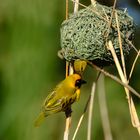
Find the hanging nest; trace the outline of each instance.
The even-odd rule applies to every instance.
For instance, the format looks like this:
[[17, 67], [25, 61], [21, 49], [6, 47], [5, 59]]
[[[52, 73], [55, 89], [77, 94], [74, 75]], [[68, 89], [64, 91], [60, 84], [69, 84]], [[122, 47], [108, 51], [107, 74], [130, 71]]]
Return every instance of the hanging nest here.
[[[69, 19], [64, 21], [62, 24], [61, 29], [61, 40], [62, 54], [64, 58], [68, 61], [72, 61], [76, 59], [87, 60], [91, 61], [97, 65], [100, 66], [104, 66], [109, 65], [114, 63], [111, 53], [107, 48], [107, 43], [110, 39], [111, 40], [115, 49], [117, 55], [120, 59], [120, 52], [118, 35], [116, 19], [114, 15], [113, 16], [112, 21], [111, 19], [112, 11], [113, 11], [113, 7], [109, 7], [96, 3], [95, 5], [91, 5], [86, 8], [81, 10], [74, 14], [70, 15]], [[127, 12], [122, 10], [115, 10], [117, 13], [118, 17], [119, 25], [121, 36], [122, 45], [124, 56], [127, 56], [129, 53], [131, 48], [132, 48], [131, 44], [134, 37], [134, 25], [133, 18], [129, 16]]]

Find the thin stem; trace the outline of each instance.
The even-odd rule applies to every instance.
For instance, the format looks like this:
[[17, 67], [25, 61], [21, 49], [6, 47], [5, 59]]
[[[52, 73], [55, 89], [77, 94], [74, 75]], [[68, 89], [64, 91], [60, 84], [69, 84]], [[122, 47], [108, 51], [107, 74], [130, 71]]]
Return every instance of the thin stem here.
[[78, 12], [79, 4], [79, 0], [75, 0], [74, 5], [74, 13]]
[[[133, 100], [131, 96], [128, 88], [126, 87], [124, 87], [128, 101], [129, 108], [131, 117], [132, 125], [137, 128], [139, 134], [140, 136], [140, 122], [137, 114]], [[113, 46], [111, 41], [109, 41], [108, 49], [110, 50], [114, 59], [115, 63], [116, 66], [119, 74], [122, 81], [123, 82], [127, 84], [128, 84], [128, 82], [124, 74], [123, 73], [118, 59]]]
[[[80, 118], [77, 126], [73, 136], [72, 140], [75, 140], [77, 134], [83, 120], [86, 112], [91, 99], [91, 93], [86, 103], [83, 113]], [[94, 81], [95, 85], [100, 75], [100, 72], [97, 77], [95, 83]]]
[[68, 15], [69, 11], [68, 12], [69, 8], [69, 0], [66, 0], [66, 21], [68, 19]]
[[[135, 51], [137, 53], [138, 53], [138, 49], [132, 44], [132, 42], [127, 39], [126, 40], [129, 44]], [[123, 34], [123, 36], [124, 36], [124, 35]]]
[[122, 81], [127, 84], [127, 81], [123, 75], [124, 75], [122, 70], [121, 67], [121, 66], [118, 59], [114, 49], [113, 45], [111, 41], [109, 41], [108, 45], [109, 43], [108, 48], [111, 52], [116, 66], [119, 73], [121, 79], [124, 79]]
[[108, 32], [106, 36], [106, 43], [109, 35], [109, 31], [111, 27], [112, 23], [112, 21], [115, 9], [117, 0], [114, 0], [114, 2], [111, 15], [110, 20], [109, 19], [109, 18], [105, 12], [105, 14], [107, 18], [108, 24]]
[[110, 125], [109, 119], [107, 105], [106, 100], [105, 87], [104, 76], [105, 75], [101, 74], [99, 79], [98, 81], [98, 85], [97, 83], [98, 87], [98, 95], [99, 105], [101, 117], [103, 129], [104, 134], [105, 138], [105, 140], [110, 140], [114, 139], [112, 137]]
[[130, 86], [127, 84], [123, 82], [117, 77], [109, 73], [103, 69], [102, 69], [99, 67], [95, 65], [90, 62], [87, 63], [90, 65], [98, 71], [99, 71], [104, 74], [104, 75], [109, 77], [121, 85], [128, 88], [131, 92], [139, 98], [140, 98], [140, 93], [139, 93]]
[[135, 67], [135, 66], [140, 54], [140, 50], [137, 54], [137, 56], [135, 58], [134, 62], [133, 62], [131, 70], [129, 75], [128, 82], [130, 80], [133, 73], [133, 71]]
[[91, 4], [94, 5], [95, 5], [96, 1], [97, 0], [91, 0]]
[[67, 117], [66, 119], [66, 123], [64, 135], [64, 140], [68, 140], [69, 136], [69, 131], [71, 124], [71, 117]]
[[78, 124], [74, 133], [72, 140], [75, 140], [77, 134], [82, 122], [85, 115], [85, 113], [83, 114], [82, 115], [79, 120]]
[[[68, 111], [67, 109], [65, 113], [66, 115], [66, 122], [64, 134], [64, 140], [68, 140], [69, 136], [69, 132], [71, 124], [71, 111], [72, 113], [71, 108], [68, 108]], [[69, 74], [66, 76], [73, 74], [74, 71], [72, 66], [71, 63], [68, 63], [68, 69], [66, 71], [66, 74]], [[68, 70], [68, 73], [67, 71]]]
[[92, 88], [90, 96], [89, 104], [89, 108], [88, 121], [87, 134], [87, 140], [91, 140], [91, 132], [92, 128], [91, 130], [92, 126], [92, 113], [93, 115], [92, 111], [93, 113], [94, 99], [95, 95], [96, 85], [101, 73], [99, 72], [98, 74], [95, 82], [93, 82]]
[[121, 58], [123, 69], [124, 76], [127, 78], [125, 66], [125, 61], [122, 47], [122, 43], [120, 30], [118, 18], [117, 11], [115, 11], [115, 16], [117, 27], [118, 37], [120, 50]]
[[[85, 8], [87, 8], [93, 12], [102, 19], [107, 22], [109, 21], [105, 20], [107, 19], [102, 16], [96, 11], [92, 8], [92, 9], [79, 2], [78, 3], [79, 5]], [[77, 3], [77, 1], [75, 0], [70, 0], [73, 2]]]
[[[71, 115], [71, 111], [72, 113], [71, 108], [65, 112], [66, 114], [66, 124], [64, 134], [64, 140], [68, 140], [69, 136], [69, 132], [71, 124], [71, 118], [72, 120]], [[74, 70], [72, 64], [70, 62], [66, 62], [66, 77], [74, 73]], [[76, 0], [74, 7], [74, 13], [78, 11], [79, 0]], [[66, 19], [68, 19], [68, 0], [66, 0]], [[70, 113], [69, 111], [70, 109]], [[67, 113], [68, 111], [68, 115]]]
[[73, 136], [72, 140], [75, 140], [77, 134], [83, 120], [88, 107], [88, 106], [90, 99], [91, 95], [90, 95], [87, 101], [86, 105], [84, 109], [84, 111], [80, 118], [77, 126]]
[[93, 108], [94, 98], [96, 86], [96, 84], [97, 83], [93, 82], [91, 93], [91, 95], [89, 103], [89, 109], [88, 122], [87, 135], [87, 140], [91, 140], [91, 134], [92, 120], [92, 116]]

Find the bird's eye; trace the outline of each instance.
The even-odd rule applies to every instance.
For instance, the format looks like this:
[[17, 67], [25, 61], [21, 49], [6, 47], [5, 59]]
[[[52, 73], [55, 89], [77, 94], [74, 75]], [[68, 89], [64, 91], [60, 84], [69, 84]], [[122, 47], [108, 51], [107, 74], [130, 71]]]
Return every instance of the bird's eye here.
[[79, 80], [76, 80], [75, 87], [76, 87], [80, 88], [82, 84], [85, 84], [87, 82], [81, 79], [77, 79]]
[[77, 79], [79, 80], [76, 80], [75, 87], [76, 87], [80, 88], [81, 86], [81, 79]]

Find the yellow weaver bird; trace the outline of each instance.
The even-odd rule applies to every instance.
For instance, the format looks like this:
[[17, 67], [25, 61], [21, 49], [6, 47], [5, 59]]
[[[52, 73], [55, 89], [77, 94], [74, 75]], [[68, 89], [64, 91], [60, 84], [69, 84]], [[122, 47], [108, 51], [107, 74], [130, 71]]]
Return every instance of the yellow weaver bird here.
[[69, 76], [59, 83], [56, 87], [46, 98], [42, 106], [42, 110], [37, 119], [35, 122], [35, 126], [39, 126], [40, 124], [44, 119], [46, 117], [49, 115], [57, 113], [62, 111], [66, 112], [65, 111], [72, 106], [70, 105], [74, 103], [74, 102], [79, 100], [80, 94], [80, 88], [82, 84], [86, 83], [86, 81], [82, 80], [80, 75], [78, 74], [74, 74]]

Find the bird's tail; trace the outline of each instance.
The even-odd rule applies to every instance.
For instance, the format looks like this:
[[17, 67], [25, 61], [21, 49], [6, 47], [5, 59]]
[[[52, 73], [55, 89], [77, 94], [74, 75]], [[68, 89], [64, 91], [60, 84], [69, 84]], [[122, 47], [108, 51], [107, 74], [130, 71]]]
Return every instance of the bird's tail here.
[[39, 127], [41, 123], [42, 123], [45, 118], [45, 116], [44, 112], [41, 112], [35, 121], [34, 124], [35, 127]]

